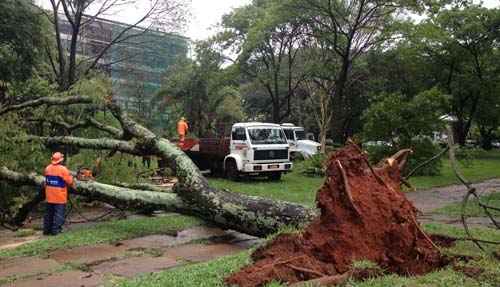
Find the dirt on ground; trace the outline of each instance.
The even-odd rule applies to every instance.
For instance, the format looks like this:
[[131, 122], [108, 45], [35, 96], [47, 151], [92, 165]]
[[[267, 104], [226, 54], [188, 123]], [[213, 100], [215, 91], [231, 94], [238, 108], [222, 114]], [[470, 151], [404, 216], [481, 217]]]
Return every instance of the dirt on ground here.
[[383, 269], [402, 275], [417, 275], [426, 273], [447, 264], [449, 260], [441, 254], [438, 248], [422, 230], [416, 220], [416, 209], [400, 190], [400, 169], [399, 164], [404, 158], [391, 159], [373, 169], [368, 164], [367, 156], [355, 145], [351, 144], [333, 154], [327, 163], [327, 179], [316, 195], [317, 205], [322, 214], [299, 234], [282, 234], [265, 246], [258, 249], [252, 254], [253, 264], [248, 266], [226, 278], [225, 283], [241, 286], [262, 286], [272, 281], [286, 282], [290, 284], [325, 277], [343, 274], [350, 272], [354, 261], [367, 260], [374, 262]]

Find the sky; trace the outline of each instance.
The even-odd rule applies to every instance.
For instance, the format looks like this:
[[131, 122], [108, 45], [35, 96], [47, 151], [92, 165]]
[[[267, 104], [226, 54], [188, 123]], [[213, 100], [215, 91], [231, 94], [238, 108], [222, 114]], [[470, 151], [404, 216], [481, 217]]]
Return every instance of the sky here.
[[[233, 9], [251, 3], [251, 0], [191, 0], [191, 15], [189, 23], [185, 33], [182, 33], [193, 40], [203, 40], [216, 33], [214, 26], [220, 22], [222, 16], [228, 13]], [[112, 15], [107, 16], [106, 18], [123, 22], [130, 23], [142, 14], [140, 10], [142, 5], [132, 5]], [[500, 7], [500, 0], [483, 0], [483, 5], [490, 8], [495, 7]], [[50, 7], [50, 0], [36, 0], [36, 2], [44, 7]], [[147, 3], [147, 0], [140, 0], [136, 3]]]
[[193, 17], [188, 27], [187, 36], [194, 40], [201, 40], [216, 33], [212, 27], [218, 23], [223, 15], [228, 13], [233, 9], [251, 3], [251, 0], [192, 0], [192, 8], [191, 12]]
[[[251, 0], [191, 0], [189, 22], [185, 32], [181, 33], [193, 40], [203, 40], [215, 34], [215, 30], [213, 27], [219, 23], [223, 15], [228, 13], [234, 8], [240, 7], [251, 3]], [[144, 15], [147, 6], [148, 0], [135, 1], [139, 4], [128, 5], [128, 7], [112, 13], [103, 17], [114, 20], [127, 23], [133, 23], [133, 21]], [[50, 8], [50, 0], [35, 0], [35, 3], [43, 7]]]

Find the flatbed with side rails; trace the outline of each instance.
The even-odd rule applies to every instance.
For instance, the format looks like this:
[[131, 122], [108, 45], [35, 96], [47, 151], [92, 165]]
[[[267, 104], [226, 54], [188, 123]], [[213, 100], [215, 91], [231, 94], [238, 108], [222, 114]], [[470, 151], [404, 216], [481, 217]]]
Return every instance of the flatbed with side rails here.
[[293, 166], [290, 160], [289, 147], [284, 133], [281, 127], [275, 124], [255, 122], [249, 123], [237, 123], [232, 126], [231, 135], [211, 138], [187, 139], [180, 147], [197, 165], [202, 170], [210, 169], [212, 173], [222, 174], [231, 179], [237, 180], [241, 175], [262, 176], [266, 176], [273, 180], [280, 180], [281, 174], [291, 170]]

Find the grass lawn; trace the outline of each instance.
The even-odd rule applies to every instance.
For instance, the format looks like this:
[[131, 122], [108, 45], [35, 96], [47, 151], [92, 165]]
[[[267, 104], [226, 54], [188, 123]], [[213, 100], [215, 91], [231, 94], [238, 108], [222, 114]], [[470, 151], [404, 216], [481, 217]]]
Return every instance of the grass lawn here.
[[[483, 217], [487, 216], [483, 208], [479, 206], [477, 199], [471, 199], [466, 211], [466, 216], [477, 217]], [[453, 216], [461, 216], [461, 203], [453, 203], [438, 209], [434, 212]], [[480, 197], [482, 203], [486, 205], [500, 208], [500, 192], [497, 192]], [[491, 214], [495, 216], [500, 216], [500, 211], [490, 210]]]
[[[470, 166], [466, 166], [459, 164], [460, 169], [465, 177], [470, 181], [475, 182], [496, 177], [500, 177], [500, 151], [496, 150], [488, 151], [483, 151], [479, 150], [471, 153], [474, 158]], [[454, 174], [448, 159], [443, 160], [443, 167], [439, 176], [420, 176], [411, 178], [410, 181], [417, 189], [425, 189], [433, 187], [450, 185], [459, 183]]]
[[[219, 178], [210, 178], [209, 181], [214, 187], [228, 189], [235, 192], [239, 192], [247, 194], [294, 202], [309, 206], [313, 206], [316, 192], [323, 182], [323, 177], [310, 177], [300, 174], [297, 170], [297, 165], [302, 164], [299, 162], [291, 173], [284, 175], [281, 181], [275, 182], [270, 182], [265, 179], [255, 178], [237, 182]], [[481, 151], [473, 153], [474, 158], [471, 165], [467, 167], [460, 165], [461, 170], [466, 178], [475, 182], [496, 177], [500, 177], [500, 150], [485, 152]], [[448, 160], [443, 160], [443, 166], [441, 175], [437, 176], [424, 176], [414, 177], [410, 179], [411, 183], [418, 189], [426, 189], [439, 186], [444, 186], [459, 183], [454, 175]]]
[[0, 250], [0, 257], [26, 256], [43, 255], [52, 250], [104, 243], [109, 243], [121, 240], [144, 236], [154, 234], [171, 234], [176, 231], [203, 224], [203, 222], [197, 218], [179, 215], [168, 215], [168, 216], [148, 218], [144, 218], [124, 220], [116, 220], [105, 222], [75, 230], [69, 231], [53, 237], [48, 237], [26, 244], [14, 249]]
[[323, 177], [310, 177], [302, 175], [295, 171], [294, 171], [283, 176], [281, 181], [269, 181], [264, 178], [253, 178], [247, 179], [237, 182], [219, 178], [209, 178], [209, 181], [212, 186], [223, 189], [228, 189], [232, 191], [279, 200], [283, 200], [303, 204], [309, 206], [313, 205], [317, 189], [323, 184]]
[[[475, 254], [476, 258], [466, 263], [460, 263], [466, 266], [483, 268], [484, 272], [477, 278], [470, 278], [460, 272], [454, 271], [451, 266], [419, 277], [406, 277], [395, 275], [389, 275], [367, 280], [363, 282], [350, 281], [345, 285], [350, 286], [466, 286], [500, 286], [500, 262], [487, 255], [477, 256], [480, 251], [469, 242], [460, 242], [454, 247], [443, 251], [454, 254]], [[224, 257], [205, 263], [189, 265], [153, 274], [143, 276], [135, 279], [116, 282], [117, 287], [130, 287], [141, 286], [145, 287], [162, 286], [202, 286], [207, 287], [224, 286], [223, 279], [231, 273], [250, 263], [249, 250], [236, 255]], [[460, 228], [439, 224], [429, 224], [424, 227], [430, 232], [460, 237], [464, 234]], [[473, 230], [480, 238], [492, 240], [500, 237], [500, 231], [484, 228]], [[268, 286], [284, 286], [274, 282]]]

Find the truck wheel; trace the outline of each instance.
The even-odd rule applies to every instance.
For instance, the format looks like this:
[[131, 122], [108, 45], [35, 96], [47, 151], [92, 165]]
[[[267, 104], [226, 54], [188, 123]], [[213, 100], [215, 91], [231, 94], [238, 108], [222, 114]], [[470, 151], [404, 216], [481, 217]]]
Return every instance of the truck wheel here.
[[269, 175], [268, 179], [269, 178], [270, 180], [277, 181], [281, 180], [281, 177], [282, 173], [280, 172], [273, 172]]
[[238, 180], [239, 178], [239, 171], [238, 173], [236, 162], [233, 160], [228, 160], [225, 165], [225, 173], [227, 178], [231, 180]]

